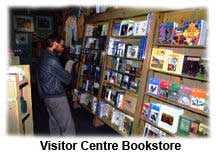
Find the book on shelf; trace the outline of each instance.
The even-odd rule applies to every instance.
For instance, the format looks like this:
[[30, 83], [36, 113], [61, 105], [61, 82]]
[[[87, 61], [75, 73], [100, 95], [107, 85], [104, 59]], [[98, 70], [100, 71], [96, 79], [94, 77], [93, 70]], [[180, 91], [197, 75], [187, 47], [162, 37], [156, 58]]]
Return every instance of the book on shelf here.
[[200, 89], [196, 88], [194, 88], [192, 89], [191, 98], [190, 107], [195, 109], [202, 110], [203, 112], [206, 103], [207, 95], [207, 91], [205, 90]]
[[110, 100], [110, 104], [111, 102], [114, 106], [116, 103], [117, 95], [117, 91], [115, 90], [111, 90]]
[[127, 67], [128, 61], [125, 59], [120, 59], [119, 62], [119, 66], [118, 70], [121, 72], [125, 72], [126, 69], [127, 71], [126, 65]]
[[123, 88], [128, 89], [129, 89], [130, 85], [130, 76], [126, 75], [123, 75], [122, 86]]
[[99, 83], [95, 82], [93, 84], [93, 94], [94, 96], [98, 96], [99, 88], [100, 84], [99, 86]]
[[126, 44], [123, 42], [119, 42], [118, 44], [117, 51], [116, 55], [119, 56], [120, 56], [124, 57], [126, 49]]
[[139, 50], [139, 46], [135, 45], [131, 45], [133, 46], [128, 46], [127, 49], [127, 55], [125, 55], [129, 58], [138, 58]]
[[120, 20], [119, 22], [116, 21], [113, 26], [112, 36], [119, 36], [120, 34], [120, 30], [121, 24]]
[[124, 104], [123, 109], [128, 111], [132, 113], [135, 113], [137, 102], [137, 96], [133, 94], [126, 92], [124, 98]]
[[94, 115], [96, 113], [97, 105], [97, 98], [94, 96], [93, 96], [91, 104], [91, 110]]
[[189, 136], [192, 137], [196, 137], [198, 134], [198, 130], [200, 122], [199, 120], [195, 120], [191, 122], [191, 124]]
[[169, 88], [170, 82], [163, 80], [160, 81], [160, 86], [158, 96], [166, 99], [168, 98]]
[[86, 27], [85, 32], [85, 36], [92, 36], [93, 34], [93, 30], [95, 26], [90, 24], [87, 24]]
[[190, 76], [196, 77], [197, 74], [199, 70], [199, 66], [200, 60], [202, 58], [195, 56], [185, 56], [184, 59], [182, 71], [183, 74], [186, 74]]
[[145, 137], [153, 138], [156, 137], [165, 137], [167, 134], [161, 130], [156, 127], [155, 127], [148, 123], [145, 123], [143, 135]]
[[139, 47], [138, 58], [143, 59], [145, 58], [146, 47], [147, 41], [147, 37], [145, 36], [140, 39]]
[[135, 22], [132, 20], [128, 20], [128, 27], [127, 32], [127, 36], [133, 36], [134, 34], [133, 35], [134, 30], [134, 26]]
[[179, 94], [177, 102], [184, 105], [189, 106], [190, 104], [192, 90], [193, 89], [189, 87], [184, 85], [181, 85], [179, 92]]
[[128, 31], [129, 24], [129, 20], [122, 20], [121, 22], [120, 31], [120, 35], [126, 36]]
[[111, 68], [115, 70], [118, 70], [120, 61], [120, 58], [112, 58], [111, 64]]
[[148, 85], [148, 89], [147, 92], [154, 95], [158, 95], [158, 93], [160, 86], [160, 79], [156, 78], [150, 78], [149, 81]]
[[111, 123], [117, 127], [118, 129], [118, 130], [122, 131], [124, 120], [125, 114], [117, 110], [113, 110], [112, 118], [111, 119]]
[[177, 102], [177, 101], [179, 97], [180, 84], [175, 83], [171, 83], [169, 87], [168, 98], [168, 99], [172, 101]]
[[125, 93], [123, 92], [119, 92], [121, 91], [117, 92], [116, 106], [117, 107], [121, 109], [123, 109], [124, 103], [124, 97]]
[[161, 110], [160, 105], [161, 104], [155, 103], [151, 103], [150, 106], [150, 111], [148, 119], [148, 121], [156, 125], [158, 124], [159, 117], [160, 113], [160, 108]]
[[150, 69], [161, 71], [164, 70], [162, 71], [166, 70], [166, 68], [165, 64], [167, 61], [168, 56], [166, 56], [170, 53], [172, 53], [172, 51], [170, 50], [165, 49], [161, 48], [152, 48], [152, 52], [150, 62]]
[[172, 44], [179, 45], [186, 45], [184, 36], [183, 35], [183, 28], [181, 27], [176, 27], [174, 32], [174, 36], [173, 39]]
[[120, 86], [122, 86], [123, 76], [123, 74], [119, 73], [117, 73], [117, 80], [116, 84]]
[[177, 129], [177, 131], [178, 135], [183, 136], [189, 136], [190, 132], [191, 124], [192, 124], [192, 120], [189, 118], [182, 115], [179, 117], [178, 131]]
[[130, 76], [130, 80], [129, 78], [130, 82], [130, 86], [129, 89], [135, 92], [138, 92], [139, 90], [140, 80], [141, 79], [136, 77]]
[[107, 23], [103, 24], [102, 27], [101, 36], [107, 36], [108, 32], [109, 24]]
[[175, 134], [177, 132], [179, 117], [181, 115], [183, 115], [184, 110], [179, 108], [173, 107], [175, 106], [165, 105], [161, 104], [160, 109], [160, 113], [158, 121], [158, 126], [168, 131], [173, 134]]
[[163, 71], [171, 73], [180, 74], [182, 73], [182, 68], [184, 60], [184, 56], [183, 54], [173, 53], [169, 53], [167, 56], [167, 61], [165, 61], [165, 70]]
[[100, 67], [95, 67], [95, 70], [94, 81], [99, 82], [100, 80], [100, 76], [101, 70], [100, 72]]
[[87, 91], [89, 86], [88, 87], [89, 83], [89, 80], [83, 80], [82, 83], [82, 89], [85, 91]]
[[103, 102], [99, 102], [97, 108], [96, 116], [100, 117], [98, 118], [107, 119], [111, 119], [112, 115], [113, 107], [108, 104]]
[[201, 57], [199, 62], [199, 66], [198, 71], [196, 75], [197, 78], [202, 79], [206, 79], [208, 76], [208, 71], [207, 58]]
[[150, 113], [150, 103], [145, 102], [144, 101], [142, 105], [141, 118], [144, 119], [146, 122], [148, 118]]
[[207, 22], [204, 20], [188, 20], [184, 22], [183, 27], [183, 35], [185, 38], [186, 43], [189, 45], [205, 45], [206, 34], [207, 28]]
[[206, 100], [204, 108], [204, 112], [209, 113], [209, 94], [207, 92], [206, 99]]
[[207, 125], [202, 123], [199, 124], [198, 132], [198, 136], [203, 137], [207, 137], [209, 134], [209, 129]]
[[160, 23], [159, 32], [158, 42], [161, 43], [167, 44], [171, 44], [173, 40], [175, 28], [176, 28], [178, 24], [174, 22], [168, 22], [164, 23]]
[[134, 118], [128, 115], [125, 115], [124, 118], [122, 129], [123, 134], [128, 135], [132, 134], [131, 133], [133, 124]]
[[105, 90], [105, 100], [110, 101], [111, 101], [111, 97], [112, 89], [111, 87], [106, 87]]
[[147, 35], [148, 30], [147, 32], [148, 28], [148, 21], [146, 20], [142, 21], [136, 21], [134, 22], [133, 35], [136, 36]]

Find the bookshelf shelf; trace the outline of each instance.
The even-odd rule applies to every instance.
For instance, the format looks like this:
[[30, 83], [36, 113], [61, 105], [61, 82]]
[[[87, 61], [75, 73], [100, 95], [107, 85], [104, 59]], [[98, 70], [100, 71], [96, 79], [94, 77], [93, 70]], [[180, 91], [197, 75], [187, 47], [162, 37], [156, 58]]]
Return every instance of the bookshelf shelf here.
[[104, 99], [102, 99], [103, 102], [107, 103], [113, 107], [119, 110], [120, 111], [121, 111], [130, 115], [134, 117], [136, 115], [128, 111], [117, 107], [111, 103], [111, 102]]
[[203, 116], [208, 117], [210, 116], [205, 112], [191, 108], [189, 107], [176, 102], [170, 101], [170, 100], [159, 97], [145, 92], [144, 94], [152, 98], [154, 98], [163, 102], [168, 103], [170, 104], [178, 107], [189, 111]]
[[116, 84], [115, 84], [105, 81], [106, 84], [110, 85], [123, 90], [128, 92], [129, 93], [130, 93], [137, 96], [137, 93], [136, 92], [122, 87]]
[[111, 68], [107, 68], [107, 70], [111, 70], [118, 73], [126, 75], [129, 75], [137, 77], [141, 77], [141, 75], [130, 73], [122, 72]]
[[188, 48], [201, 49], [206, 49], [206, 47], [205, 46], [197, 45], [181, 45], [167, 44], [163, 44], [155, 43], [157, 44], [153, 44], [153, 46], [167, 47], [176, 48]]
[[131, 60], [136, 61], [143, 61], [145, 59], [136, 58], [132, 58], [119, 56], [112, 55], [108, 55], [106, 56], [118, 58]]
[[160, 73], [168, 75], [171, 75], [183, 78], [194, 80], [202, 82], [208, 82], [208, 80], [206, 79], [202, 79], [187, 75], [181, 74], [170, 73], [168, 72], [162, 71], [158, 71], [153, 69], [149, 69], [149, 71], [157, 72]]
[[148, 37], [144, 35], [138, 35], [136, 36], [112, 36], [113, 38], [122, 39], [139, 39], [143, 37]]

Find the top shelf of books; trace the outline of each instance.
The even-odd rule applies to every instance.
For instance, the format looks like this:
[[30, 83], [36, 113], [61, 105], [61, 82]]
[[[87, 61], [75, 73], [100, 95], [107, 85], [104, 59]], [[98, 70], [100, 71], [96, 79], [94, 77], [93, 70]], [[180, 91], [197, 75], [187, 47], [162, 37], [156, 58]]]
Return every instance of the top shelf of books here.
[[155, 43], [157, 44], [153, 44], [153, 46], [167, 47], [176, 48], [194, 48], [197, 49], [195, 48], [200, 49], [206, 49], [206, 46], [198, 45], [183, 45], [169, 44], [165, 44]]

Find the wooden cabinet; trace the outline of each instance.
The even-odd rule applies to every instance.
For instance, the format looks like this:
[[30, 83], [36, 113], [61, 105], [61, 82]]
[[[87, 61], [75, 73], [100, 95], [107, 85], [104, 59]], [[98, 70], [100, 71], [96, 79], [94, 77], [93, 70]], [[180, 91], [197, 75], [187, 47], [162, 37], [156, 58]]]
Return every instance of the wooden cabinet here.
[[[7, 130], [9, 134], [17, 134], [32, 135], [33, 133], [33, 124], [32, 107], [31, 86], [30, 73], [30, 69], [29, 65], [17, 65], [15, 66], [11, 66], [9, 67], [8, 80], [8, 98], [7, 96], [8, 102], [8, 115], [7, 119], [8, 126], [7, 124], [8, 129]], [[20, 73], [22, 72], [24, 76], [21, 75], [15, 72], [18, 69]]]

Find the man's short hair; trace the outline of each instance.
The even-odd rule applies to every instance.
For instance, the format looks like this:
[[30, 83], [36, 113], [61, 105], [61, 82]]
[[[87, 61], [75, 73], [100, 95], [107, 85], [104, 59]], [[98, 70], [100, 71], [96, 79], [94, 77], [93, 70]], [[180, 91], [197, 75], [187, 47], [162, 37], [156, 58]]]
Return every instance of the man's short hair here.
[[64, 40], [64, 39], [61, 35], [57, 35], [51, 34], [48, 38], [46, 42], [47, 46], [48, 47], [52, 47], [54, 42], [60, 43], [61, 40], [65, 41]]

